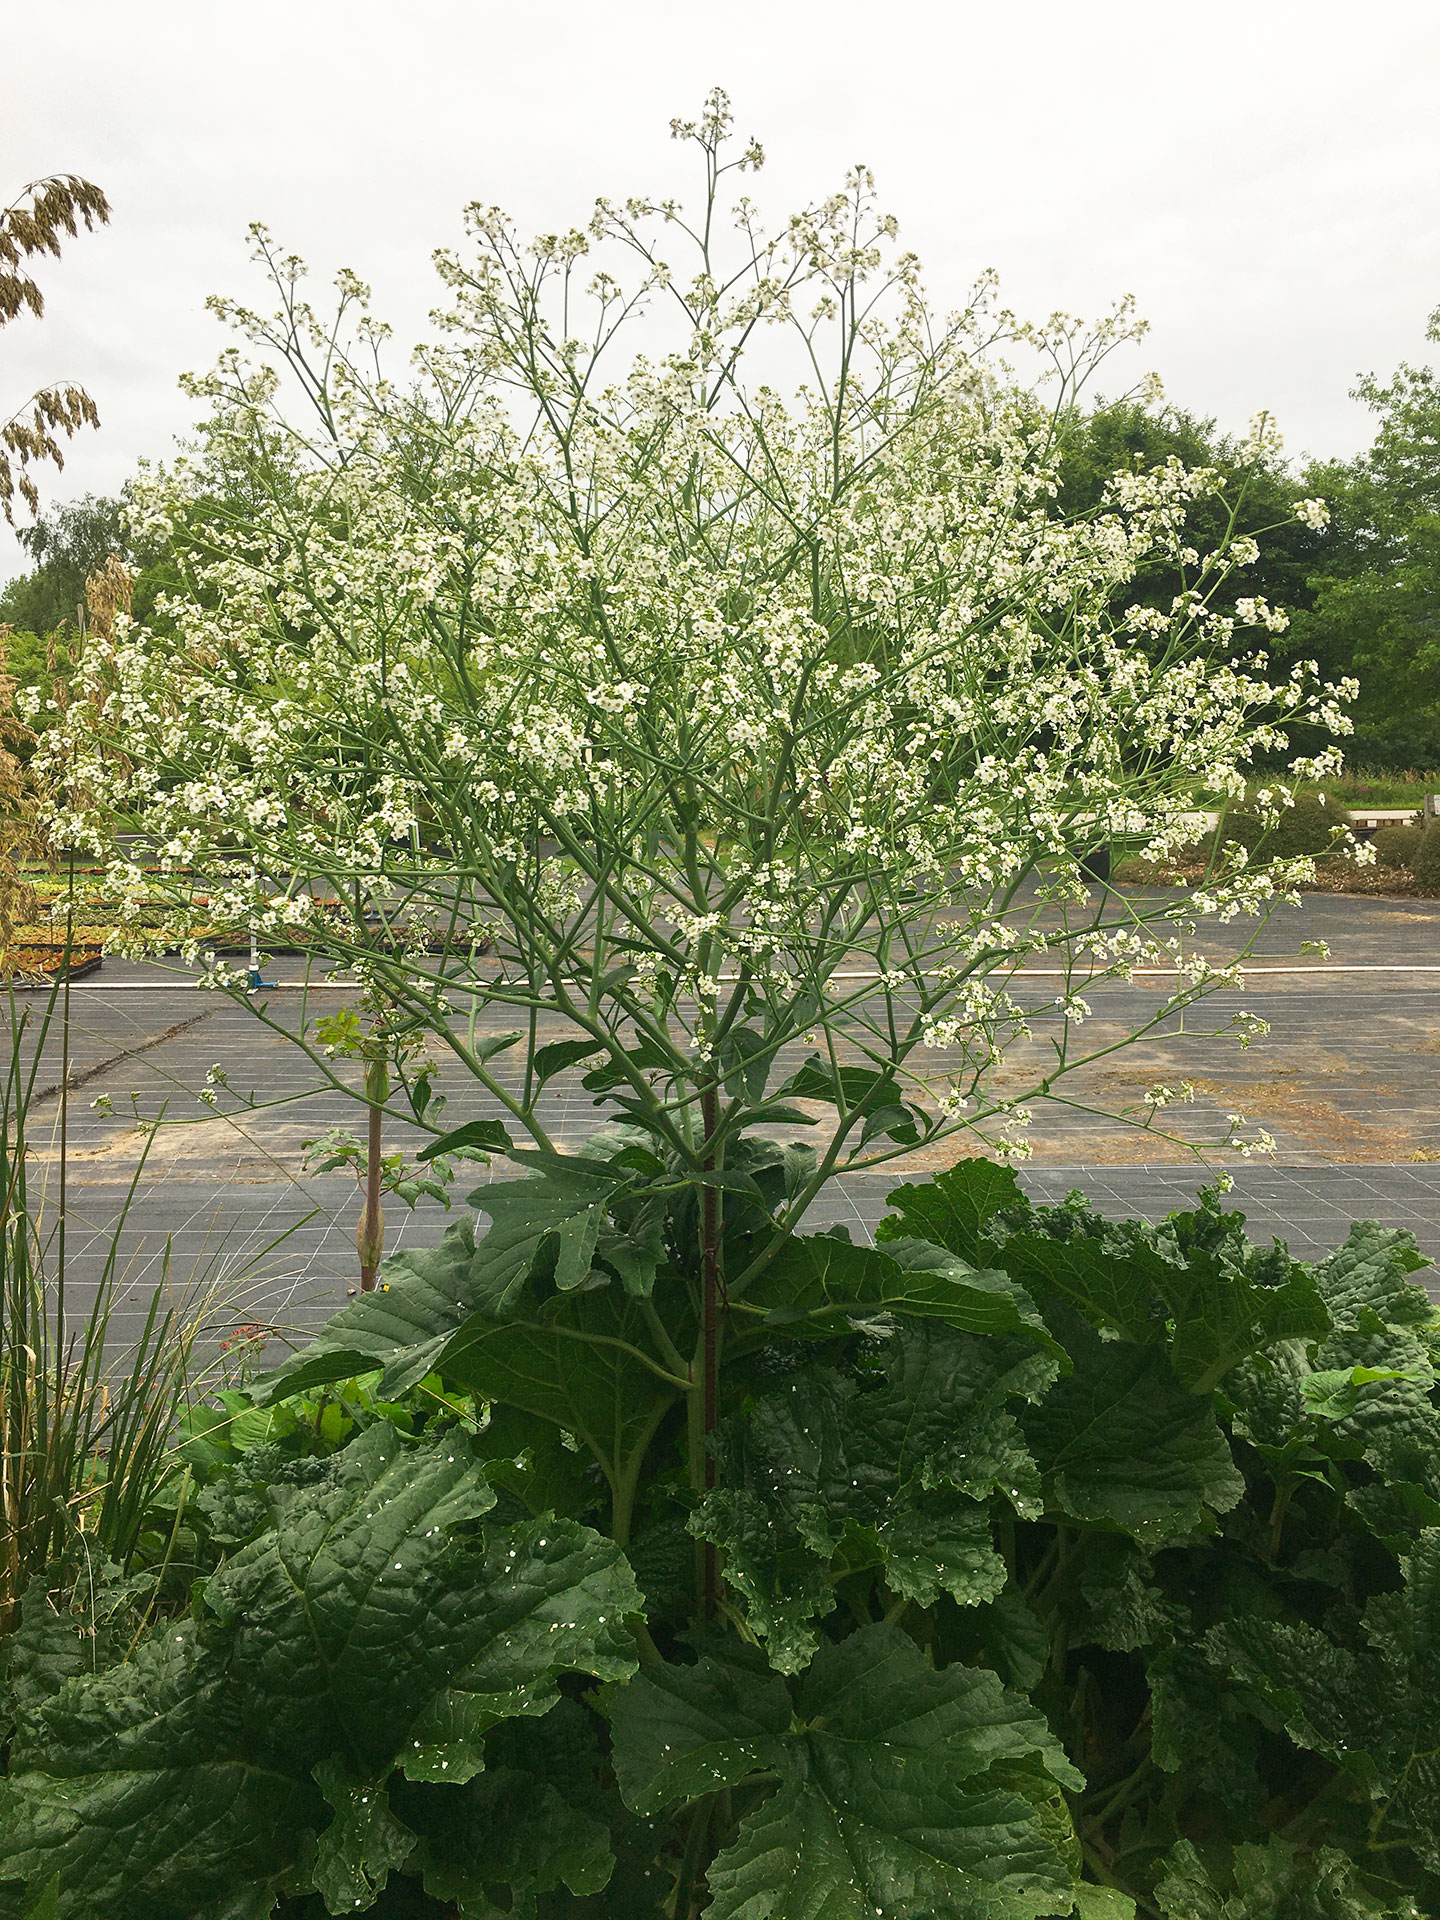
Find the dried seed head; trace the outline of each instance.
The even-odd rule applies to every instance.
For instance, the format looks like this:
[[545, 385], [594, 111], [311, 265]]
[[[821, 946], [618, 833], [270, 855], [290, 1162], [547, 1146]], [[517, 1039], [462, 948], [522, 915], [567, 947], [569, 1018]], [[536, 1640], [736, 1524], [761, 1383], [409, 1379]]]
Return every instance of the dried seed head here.
[[[14, 203], [0, 213], [0, 327], [27, 311], [37, 318], [44, 314], [44, 297], [34, 279], [22, 268], [22, 261], [39, 254], [60, 255], [62, 235], [77, 236], [82, 222], [87, 231], [109, 220], [110, 205], [99, 187], [77, 175], [62, 174], [31, 182]], [[70, 437], [83, 425], [99, 426], [99, 416], [92, 398], [78, 386], [63, 384], [38, 390], [0, 429], [0, 513], [13, 525], [16, 495], [33, 514], [38, 510], [40, 496], [26, 468], [46, 459], [63, 470], [63, 453], [58, 436]]]

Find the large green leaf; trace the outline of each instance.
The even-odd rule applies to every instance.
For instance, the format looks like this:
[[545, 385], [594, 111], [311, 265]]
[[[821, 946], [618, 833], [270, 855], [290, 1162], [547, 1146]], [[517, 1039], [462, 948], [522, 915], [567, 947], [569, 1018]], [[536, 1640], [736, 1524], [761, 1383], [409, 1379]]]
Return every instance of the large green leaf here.
[[1050, 1631], [1014, 1587], [1007, 1587], [993, 1600], [968, 1609], [949, 1623], [947, 1642], [952, 1658], [992, 1668], [1009, 1687], [1028, 1693], [1041, 1681], [1051, 1654]]
[[641, 1304], [614, 1286], [526, 1302], [513, 1316], [497, 1321], [483, 1314], [472, 1314], [443, 1349], [442, 1365], [446, 1376], [479, 1396], [530, 1412], [581, 1438], [613, 1484], [638, 1448], [643, 1451], [664, 1413], [684, 1391], [684, 1383], [647, 1356], [651, 1338]]
[[[397, 1710], [410, 1701], [417, 1713], [466, 1661], [477, 1638], [473, 1611], [480, 1588], [478, 1563], [459, 1565], [443, 1543], [494, 1504], [494, 1497], [459, 1430], [430, 1445], [407, 1444], [386, 1424], [366, 1429], [313, 1483], [274, 1490], [275, 1523], [231, 1560], [206, 1586], [201, 1632], [205, 1648], [224, 1661], [226, 1685], [233, 1691], [246, 1747], [284, 1758], [306, 1750], [344, 1754], [358, 1776], [388, 1764], [396, 1751]], [[326, 1726], [324, 1748], [314, 1749], [317, 1725]]]
[[1075, 1369], [1022, 1417], [1026, 1439], [1043, 1475], [1047, 1507], [1082, 1524], [1125, 1532], [1149, 1548], [1214, 1525], [1214, 1516], [1234, 1506], [1244, 1494], [1244, 1480], [1233, 1464], [1229, 1443], [1219, 1427], [1211, 1401], [1181, 1388], [1160, 1348], [1101, 1338], [1075, 1315], [1064, 1328]]
[[589, 1455], [568, 1429], [514, 1406], [491, 1405], [489, 1421], [481, 1433], [471, 1437], [475, 1453], [486, 1462], [487, 1476], [493, 1485], [515, 1495], [532, 1514], [554, 1513], [584, 1519], [601, 1506], [606, 1496]]
[[[467, 1222], [449, 1231], [439, 1247], [398, 1254], [381, 1267], [383, 1289], [361, 1296], [333, 1317], [316, 1340], [265, 1382], [268, 1401], [345, 1376], [359, 1366], [384, 1368], [380, 1392], [397, 1392], [434, 1370], [483, 1397], [538, 1416], [582, 1440], [614, 1485], [686, 1384], [654, 1355], [643, 1296], [648, 1284], [638, 1265], [622, 1287], [592, 1269], [594, 1257], [615, 1261], [623, 1239], [606, 1226], [606, 1205], [632, 1177], [596, 1162], [578, 1161], [538, 1177], [479, 1190], [471, 1198], [493, 1216], [489, 1231], [476, 1243]], [[554, 1255], [540, 1259], [546, 1242]]]
[[820, 1361], [752, 1396], [725, 1424], [717, 1442], [721, 1484], [700, 1507], [691, 1528], [722, 1550], [727, 1578], [746, 1603], [751, 1626], [762, 1636], [776, 1668], [792, 1673], [805, 1664], [817, 1645], [816, 1621], [835, 1605], [829, 1576], [875, 1566], [894, 1593], [928, 1607], [944, 1592], [966, 1606], [989, 1600], [1003, 1587], [1006, 1568], [992, 1545], [987, 1499], [997, 1491], [1021, 1515], [1041, 1512], [1041, 1484], [1010, 1401], [1040, 1394], [1055, 1375], [1055, 1362], [1022, 1335], [985, 1340], [934, 1321], [904, 1321], [884, 1344], [883, 1371], [867, 1381]]
[[565, 1799], [526, 1769], [489, 1769], [460, 1791], [463, 1797], [453, 1802], [448, 1790], [442, 1806], [433, 1807], [434, 1826], [416, 1857], [426, 1891], [436, 1900], [463, 1903], [462, 1912], [520, 1916], [534, 1913], [533, 1897], [564, 1885], [576, 1896], [592, 1894], [605, 1886], [614, 1864], [607, 1828]]
[[1215, 1658], [1195, 1632], [1149, 1655], [1152, 1760], [1175, 1780], [1178, 1790], [1201, 1798], [1232, 1824], [1233, 1831], [1244, 1831], [1253, 1824], [1267, 1796], [1259, 1774], [1264, 1732], [1251, 1703], [1231, 1681], [1223, 1662]]
[[1430, 1264], [1419, 1251], [1412, 1234], [1406, 1230], [1385, 1228], [1370, 1220], [1353, 1225], [1345, 1243], [1317, 1267], [1316, 1279], [1338, 1332], [1363, 1332], [1433, 1329], [1440, 1320], [1440, 1310], [1408, 1276]]
[[378, 1368], [383, 1369], [382, 1392], [391, 1398], [431, 1373], [447, 1339], [473, 1307], [475, 1250], [473, 1223], [465, 1219], [447, 1228], [438, 1248], [399, 1251], [382, 1262], [379, 1287], [358, 1296], [330, 1318], [315, 1339], [263, 1379], [256, 1390], [261, 1405]]
[[394, 1397], [443, 1365], [447, 1344], [473, 1313], [501, 1319], [514, 1308], [545, 1241], [559, 1240], [558, 1281], [574, 1286], [584, 1280], [602, 1226], [605, 1204], [629, 1177], [578, 1161], [539, 1176], [476, 1189], [469, 1203], [490, 1216], [490, 1229], [477, 1241], [468, 1219], [448, 1229], [439, 1248], [401, 1251], [381, 1263], [379, 1287], [359, 1295], [331, 1318], [313, 1342], [266, 1378], [265, 1401], [381, 1367], [381, 1397]]
[[879, 1224], [876, 1238], [883, 1242], [906, 1237], [919, 1238], [950, 1251], [972, 1265], [982, 1267], [990, 1263], [995, 1249], [984, 1233], [990, 1222], [1005, 1210], [1027, 1206], [1013, 1169], [982, 1158], [967, 1159], [923, 1184], [906, 1184], [890, 1192], [886, 1203], [896, 1211]]
[[1008, 1235], [993, 1257], [1039, 1299], [1059, 1296], [1096, 1323], [1113, 1328], [1135, 1343], [1164, 1340], [1177, 1378], [1197, 1393], [1208, 1393], [1230, 1370], [1252, 1352], [1286, 1339], [1323, 1337], [1331, 1324], [1313, 1275], [1303, 1264], [1243, 1245], [1239, 1253], [1229, 1236], [1215, 1236], [1215, 1244], [1181, 1245], [1173, 1234], [1130, 1221], [1114, 1226], [1100, 1222], [1096, 1231], [1073, 1233], [1066, 1238], [1030, 1233]]
[[[1155, 1283], [1172, 1321], [1171, 1352], [1180, 1376], [1195, 1385], [1203, 1374], [1215, 1381], [1243, 1353], [1288, 1338], [1318, 1338], [1329, 1330], [1330, 1318], [1316, 1274], [1308, 1264], [1292, 1259], [1284, 1242], [1276, 1240], [1268, 1247], [1253, 1246], [1244, 1234], [1245, 1215], [1224, 1210], [1219, 1188], [1205, 1188], [1195, 1209], [1173, 1213], [1156, 1227], [1139, 1220], [1119, 1224], [1122, 1243], [1159, 1252], [1168, 1264]], [[1185, 1277], [1176, 1279], [1169, 1268], [1178, 1267]]]
[[1165, 1645], [1175, 1637], [1184, 1620], [1184, 1610], [1168, 1599], [1156, 1582], [1151, 1560], [1130, 1538], [1119, 1534], [1099, 1537], [1088, 1542], [1080, 1581], [1085, 1637], [1112, 1651], [1126, 1653]]
[[641, 1612], [642, 1600], [624, 1557], [612, 1543], [571, 1521], [544, 1516], [490, 1534], [469, 1608], [476, 1651], [429, 1699], [412, 1728], [402, 1758], [407, 1777], [443, 1781], [477, 1771], [482, 1759], [479, 1743], [490, 1728], [508, 1717], [546, 1712], [556, 1698], [556, 1677], [562, 1672], [584, 1672], [612, 1682], [634, 1672], [637, 1658], [628, 1622]]
[[794, 1714], [790, 1693], [756, 1649], [734, 1640], [718, 1641], [697, 1664], [652, 1666], [622, 1690], [608, 1690], [601, 1700], [611, 1724], [614, 1763], [621, 1793], [635, 1812], [650, 1816], [669, 1806], [785, 1767]]
[[463, 1777], [480, 1766], [480, 1738], [499, 1718], [543, 1712], [556, 1696], [556, 1676], [569, 1668], [614, 1679], [634, 1669], [626, 1618], [640, 1599], [615, 1546], [569, 1521], [477, 1532], [492, 1497], [460, 1432], [414, 1443], [377, 1424], [328, 1463], [300, 1463], [273, 1493], [274, 1524], [209, 1579], [198, 1618], [145, 1633], [126, 1662], [71, 1678], [46, 1698], [29, 1691], [20, 1705], [7, 1778], [0, 1782], [0, 1882], [41, 1883], [58, 1871], [64, 1920], [164, 1920], [294, 1869], [317, 1834], [316, 1869], [328, 1888], [366, 1905], [407, 1843], [374, 1797], [397, 1760], [432, 1778]]
[[320, 1837], [310, 1875], [329, 1912], [336, 1914], [369, 1908], [384, 1889], [390, 1872], [402, 1866], [415, 1846], [415, 1836], [392, 1812], [386, 1787], [373, 1780], [352, 1776], [333, 1756], [315, 1766], [314, 1776], [333, 1814]]
[[540, 1719], [506, 1723], [488, 1742], [486, 1770], [462, 1788], [395, 1784], [394, 1806], [418, 1841], [408, 1866], [435, 1900], [460, 1903], [464, 1912], [533, 1915], [535, 1897], [565, 1886], [576, 1896], [593, 1894], [608, 1883], [614, 1862], [606, 1815], [620, 1810], [612, 1792], [604, 1789], [593, 1715], [572, 1700], [561, 1700]]
[[1204, 1394], [1250, 1353], [1285, 1339], [1322, 1337], [1331, 1323], [1315, 1275], [1281, 1246], [1254, 1248], [1243, 1237], [1243, 1215], [1221, 1211], [1216, 1194], [1207, 1190], [1197, 1211], [1173, 1215], [1158, 1228], [1141, 1221], [1108, 1222], [1075, 1196], [1062, 1207], [1030, 1208], [1008, 1170], [971, 1160], [938, 1177], [931, 1187], [903, 1187], [889, 1197], [900, 1211], [880, 1227], [881, 1240], [918, 1231], [973, 1262], [1002, 1266], [1038, 1303], [1061, 1299], [1091, 1320], [1138, 1344], [1165, 1343], [1178, 1379]]
[[481, 1152], [509, 1153], [514, 1143], [502, 1122], [493, 1119], [473, 1120], [447, 1132], [428, 1143], [417, 1152], [416, 1159], [422, 1162], [465, 1149]]
[[893, 1461], [900, 1482], [915, 1480], [926, 1489], [946, 1488], [981, 1499], [998, 1490], [1027, 1518], [1040, 1512], [1040, 1486], [1017, 1420], [1017, 1404], [1042, 1399], [1059, 1371], [1053, 1353], [1033, 1345], [1029, 1333], [979, 1337], [937, 1321], [909, 1321], [884, 1346], [883, 1379], [864, 1395], [864, 1417], [879, 1446]]
[[754, 1779], [775, 1779], [774, 1791], [741, 1820], [737, 1836], [709, 1869], [710, 1920], [915, 1920], [916, 1915], [973, 1914], [1024, 1920], [1069, 1909], [1073, 1837], [1060, 1789], [1083, 1786], [1040, 1714], [981, 1668], [930, 1666], [910, 1639], [894, 1627], [875, 1626], [821, 1648], [808, 1672], [789, 1684], [748, 1655], [706, 1656], [693, 1668], [652, 1668], [609, 1700], [618, 1777], [629, 1804], [645, 1812]]
[[794, 1526], [778, 1527], [772, 1505], [747, 1487], [722, 1485], [710, 1492], [690, 1522], [693, 1533], [720, 1549], [726, 1581], [743, 1602], [749, 1629], [761, 1639], [777, 1671], [796, 1672], [812, 1657], [819, 1640], [818, 1621], [834, 1610], [836, 1597], [829, 1567], [829, 1555], [821, 1552]]
[[1415, 1903], [1397, 1887], [1386, 1891], [1363, 1875], [1352, 1858], [1333, 1847], [1303, 1848], [1279, 1835], [1270, 1835], [1263, 1844], [1207, 1842], [1201, 1850], [1187, 1840], [1178, 1841], [1166, 1855], [1155, 1896], [1165, 1920], [1291, 1920], [1406, 1920], [1415, 1920]]
[[983, 1335], [1023, 1334], [1059, 1352], [1029, 1297], [1009, 1276], [993, 1268], [977, 1270], [958, 1257], [923, 1241], [901, 1239], [871, 1249], [827, 1234], [792, 1237], [743, 1294], [747, 1307], [764, 1307], [775, 1327], [807, 1325], [813, 1332], [844, 1331], [852, 1321], [879, 1313], [936, 1318], [960, 1330]]
[[9, 1775], [0, 1780], [0, 1914], [20, 1914], [19, 1888], [60, 1877], [59, 1912], [63, 1920], [172, 1920], [214, 1898], [218, 1887], [269, 1884], [299, 1858], [308, 1833], [325, 1822], [325, 1803], [307, 1773], [230, 1751], [216, 1737], [224, 1696], [207, 1664], [197, 1658], [193, 1632], [178, 1631], [142, 1642], [126, 1665], [67, 1686], [50, 1713], [23, 1725]]
[[1398, 1552], [1411, 1546], [1422, 1527], [1440, 1518], [1440, 1410], [1435, 1403], [1435, 1307], [1408, 1275], [1424, 1264], [1409, 1234], [1362, 1223], [1353, 1228], [1345, 1245], [1316, 1269], [1316, 1280], [1332, 1317], [1333, 1330], [1319, 1342], [1285, 1341], [1234, 1371], [1225, 1382], [1225, 1396], [1233, 1404], [1236, 1427], [1279, 1476], [1330, 1471], [1328, 1463], [1364, 1460], [1373, 1475], [1344, 1478], [1348, 1503]]

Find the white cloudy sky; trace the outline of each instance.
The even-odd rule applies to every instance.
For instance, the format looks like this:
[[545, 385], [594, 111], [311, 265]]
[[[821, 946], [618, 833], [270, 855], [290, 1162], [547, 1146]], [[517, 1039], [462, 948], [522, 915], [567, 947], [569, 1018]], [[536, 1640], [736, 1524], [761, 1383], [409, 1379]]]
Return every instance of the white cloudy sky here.
[[[1093, 312], [1132, 292], [1154, 329], [1125, 378], [1155, 366], [1174, 400], [1237, 427], [1263, 405], [1280, 415], [1292, 453], [1347, 454], [1367, 441], [1367, 414], [1346, 395], [1358, 371], [1425, 356], [1424, 323], [1440, 294], [1440, 6], [1420, 0], [729, 0], [156, 0], [1, 0], [0, 191], [52, 170], [78, 170], [104, 186], [115, 219], [42, 271], [49, 312], [0, 333], [0, 403], [6, 413], [43, 379], [78, 378], [99, 401], [104, 430], [79, 442], [50, 498], [117, 487], [139, 454], [163, 455], [187, 417], [175, 376], [212, 359], [222, 336], [202, 306], [207, 292], [257, 293], [244, 232], [257, 217], [322, 271], [349, 264], [374, 284], [378, 310], [414, 339], [432, 302], [431, 249], [458, 239], [458, 209], [472, 198], [502, 204], [528, 227], [569, 225], [596, 195], [679, 189], [683, 155], [666, 137], [671, 115], [694, 112], [712, 83], [730, 90], [741, 134], [757, 133], [770, 156], [755, 195], [779, 213], [833, 184], [853, 160], [868, 162], [942, 304], [990, 265], [1019, 310]], [[20, 564], [13, 542], [0, 533], [0, 578]]]

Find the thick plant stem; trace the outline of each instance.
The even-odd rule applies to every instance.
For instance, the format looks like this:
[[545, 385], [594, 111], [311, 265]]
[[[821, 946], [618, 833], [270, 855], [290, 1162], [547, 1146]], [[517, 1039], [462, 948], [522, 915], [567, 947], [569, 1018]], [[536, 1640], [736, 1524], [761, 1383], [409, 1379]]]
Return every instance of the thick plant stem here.
[[1268, 1551], [1270, 1560], [1274, 1562], [1278, 1558], [1285, 1519], [1292, 1496], [1297, 1489], [1298, 1482], [1291, 1480], [1277, 1480], [1274, 1499], [1269, 1519]]
[[[703, 1488], [708, 1492], [715, 1484], [715, 1465], [710, 1443], [717, 1423], [718, 1325], [722, 1287], [720, 1235], [721, 1221], [718, 1189], [706, 1184], [701, 1196], [702, 1332], [702, 1378]], [[703, 1548], [702, 1603], [705, 1615], [714, 1615], [718, 1600], [718, 1571], [716, 1549], [708, 1541]], [[715, 1160], [710, 1144], [715, 1131], [718, 1103], [714, 1085], [709, 1085], [701, 1097], [706, 1140], [705, 1170], [715, 1171]]]
[[381, 1200], [383, 1104], [388, 1095], [388, 1072], [384, 1062], [369, 1062], [365, 1072], [365, 1088], [368, 1105], [368, 1121], [364, 1203], [356, 1234], [356, 1243], [360, 1261], [361, 1291], [374, 1290], [379, 1262], [383, 1254], [385, 1230]]
[[675, 1920], [694, 1920], [698, 1903], [704, 1898], [704, 1876], [707, 1860], [709, 1835], [715, 1806], [714, 1796], [707, 1796], [695, 1804], [690, 1815], [690, 1826], [675, 1896]]

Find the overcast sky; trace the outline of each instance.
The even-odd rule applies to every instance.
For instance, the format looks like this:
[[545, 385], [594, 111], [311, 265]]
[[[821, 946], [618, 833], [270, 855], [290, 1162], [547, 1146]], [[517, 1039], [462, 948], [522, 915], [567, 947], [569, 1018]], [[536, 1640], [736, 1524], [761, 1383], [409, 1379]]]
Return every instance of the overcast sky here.
[[[141, 453], [163, 457], [188, 417], [176, 374], [211, 362], [223, 338], [202, 304], [211, 291], [259, 297], [245, 230], [258, 217], [320, 273], [352, 265], [405, 342], [421, 336], [435, 293], [430, 250], [459, 239], [459, 208], [474, 198], [503, 205], [526, 227], [551, 228], [581, 219], [595, 195], [681, 190], [684, 154], [667, 139], [670, 116], [695, 113], [713, 83], [731, 92], [739, 133], [763, 140], [769, 165], [749, 190], [778, 215], [838, 182], [847, 164], [867, 162], [942, 306], [991, 265], [1018, 311], [1094, 313], [1130, 292], [1154, 327], [1123, 380], [1156, 368], [1174, 401], [1238, 428], [1261, 406], [1278, 414], [1293, 456], [1348, 454], [1368, 441], [1368, 414], [1347, 396], [1358, 372], [1426, 357], [1425, 318], [1440, 300], [1440, 6], [1428, 0], [898, 0], [506, 0], [1, 0], [0, 193], [53, 170], [85, 173], [109, 194], [114, 222], [39, 270], [49, 310], [0, 332], [0, 414], [44, 380], [78, 379], [99, 402], [103, 430], [80, 438], [48, 498], [116, 489]], [[0, 578], [22, 562], [0, 533]]]

